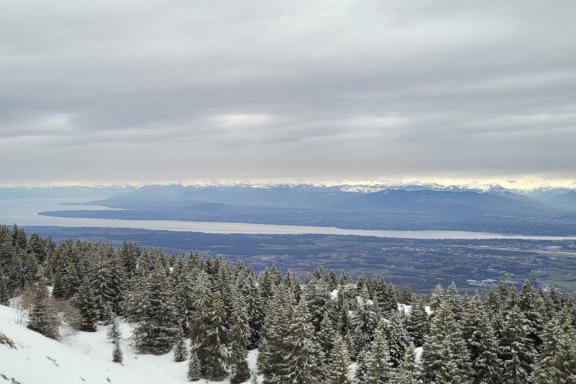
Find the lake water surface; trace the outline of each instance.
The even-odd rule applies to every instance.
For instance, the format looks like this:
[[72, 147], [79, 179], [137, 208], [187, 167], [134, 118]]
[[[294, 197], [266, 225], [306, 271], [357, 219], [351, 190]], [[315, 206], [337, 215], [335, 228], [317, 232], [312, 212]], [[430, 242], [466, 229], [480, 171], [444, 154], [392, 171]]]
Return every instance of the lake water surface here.
[[[327, 227], [297, 226], [223, 222], [197, 222], [170, 220], [132, 220], [110, 219], [56, 217], [38, 215], [38, 212], [63, 209], [70, 210], [76, 209], [73, 204], [81, 204], [82, 201], [51, 199], [0, 199], [0, 224], [27, 226], [95, 227], [124, 228], [155, 230], [163, 230], [189, 232], [249, 234], [316, 234], [369, 236], [389, 238], [424, 239], [456, 239], [471, 240], [494, 239], [558, 240], [576, 240], [576, 236], [536, 236], [492, 233], [461, 231], [444, 231], [430, 230], [414, 231], [392, 230], [362, 230]], [[82, 205], [76, 208], [83, 210], [92, 209], [101, 210], [110, 208]]]

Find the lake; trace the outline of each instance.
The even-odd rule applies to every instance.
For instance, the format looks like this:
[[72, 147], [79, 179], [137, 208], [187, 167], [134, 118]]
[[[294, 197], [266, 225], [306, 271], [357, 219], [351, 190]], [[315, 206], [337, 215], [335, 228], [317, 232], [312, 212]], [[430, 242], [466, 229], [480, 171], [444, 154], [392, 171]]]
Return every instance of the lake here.
[[66, 209], [73, 210], [76, 204], [82, 210], [93, 209], [98, 210], [111, 209], [106, 207], [81, 205], [83, 201], [66, 199], [0, 199], [0, 224], [27, 226], [95, 227], [124, 228], [189, 232], [249, 234], [315, 234], [369, 236], [387, 238], [425, 239], [457, 239], [468, 240], [501, 239], [552, 240], [576, 240], [576, 236], [540, 236], [505, 234], [479, 232], [430, 230], [414, 231], [392, 230], [366, 230], [344, 229], [332, 227], [322, 227], [221, 222], [199, 222], [168, 220], [133, 220], [60, 217], [40, 216], [37, 212]]

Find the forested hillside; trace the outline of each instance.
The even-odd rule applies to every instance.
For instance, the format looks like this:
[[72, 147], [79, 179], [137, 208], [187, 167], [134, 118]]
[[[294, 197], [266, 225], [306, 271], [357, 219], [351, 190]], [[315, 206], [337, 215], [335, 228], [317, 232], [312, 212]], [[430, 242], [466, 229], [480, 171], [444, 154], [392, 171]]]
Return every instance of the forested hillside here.
[[[343, 272], [329, 271], [319, 268], [308, 275], [282, 274], [273, 266], [258, 274], [248, 265], [230, 263], [223, 259], [205, 259], [196, 254], [173, 255], [127, 243], [116, 249], [108, 244], [66, 240], [57, 243], [34, 234], [28, 237], [22, 229], [1, 226], [0, 231], [0, 304], [16, 306], [27, 314], [26, 327], [55, 340], [64, 340], [63, 323], [83, 333], [95, 332], [98, 326], [108, 326], [109, 360], [121, 364], [127, 348], [133, 353], [150, 356], [171, 354], [176, 362], [188, 361], [182, 368], [190, 381], [227, 379], [232, 382], [311, 384], [375, 383], [416, 384], [576, 383], [576, 307], [572, 299], [558, 295], [553, 289], [546, 291], [535, 289], [527, 282], [518, 290], [503, 283], [495, 289], [463, 297], [453, 283], [446, 289], [439, 287], [428, 295], [415, 295], [407, 288], [388, 284], [377, 276], [361, 275], [354, 279]], [[121, 323], [129, 322], [133, 331], [129, 347], [121, 342]], [[257, 350], [257, 372], [251, 371], [248, 362], [248, 350]], [[0, 349], [12, 347], [0, 343]]]

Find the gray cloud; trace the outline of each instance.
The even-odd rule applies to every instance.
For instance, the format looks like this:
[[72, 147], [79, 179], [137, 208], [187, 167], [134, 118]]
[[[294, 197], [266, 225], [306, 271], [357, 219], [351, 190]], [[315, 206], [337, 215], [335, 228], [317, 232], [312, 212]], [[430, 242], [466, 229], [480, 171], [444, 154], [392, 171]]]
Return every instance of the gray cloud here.
[[21, 0], [5, 2], [0, 8], [0, 160], [5, 165], [0, 184], [63, 182], [151, 182], [173, 180], [218, 179], [433, 177], [516, 177], [527, 175], [576, 179], [576, 27], [572, 20], [576, 7], [573, 1], [488, 1], [478, 5], [455, 0], [408, 2], [399, 0], [239, 1], [131, 0], [59, 1]]

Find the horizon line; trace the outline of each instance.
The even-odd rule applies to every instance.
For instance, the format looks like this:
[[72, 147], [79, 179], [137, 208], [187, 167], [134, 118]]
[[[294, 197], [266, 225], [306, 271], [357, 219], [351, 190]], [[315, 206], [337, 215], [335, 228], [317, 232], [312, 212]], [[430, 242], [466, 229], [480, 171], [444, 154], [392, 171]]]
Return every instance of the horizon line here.
[[71, 181], [37, 183], [26, 183], [0, 184], [0, 188], [9, 189], [25, 188], [29, 189], [50, 188], [92, 188], [96, 189], [115, 188], [139, 188], [147, 186], [167, 186], [171, 185], [190, 186], [260, 186], [303, 185], [334, 187], [400, 187], [409, 185], [448, 188], [452, 187], [484, 190], [498, 188], [527, 191], [541, 189], [576, 189], [576, 179], [553, 179], [526, 176], [522, 177], [502, 178], [470, 178], [426, 177], [355, 179], [344, 178], [340, 179], [293, 179], [289, 178], [281, 179], [256, 179], [252, 178], [240, 179], [184, 180], [172, 180], [143, 182], [131, 181], [123, 183], [109, 182]]

